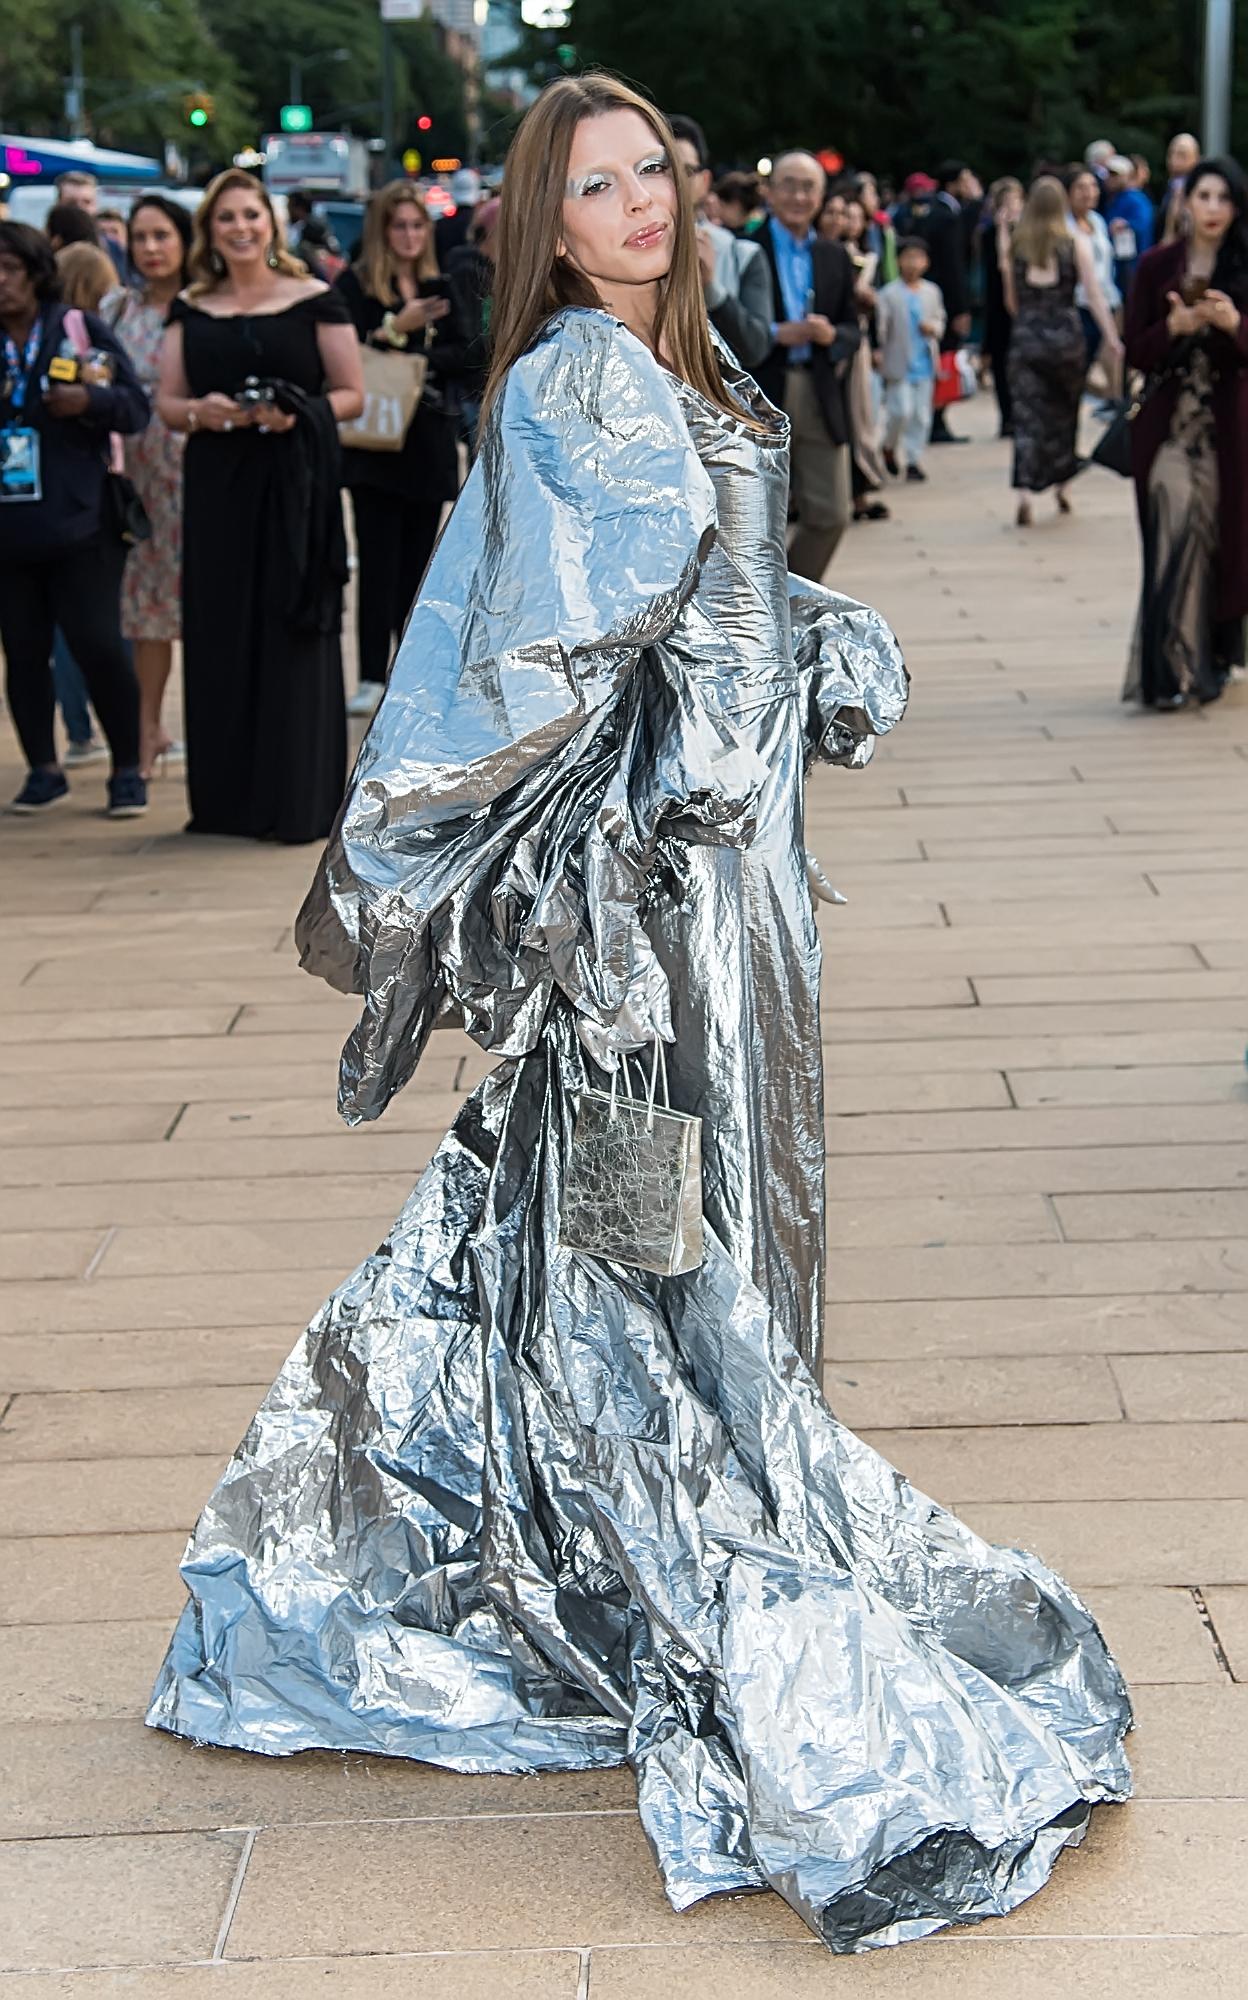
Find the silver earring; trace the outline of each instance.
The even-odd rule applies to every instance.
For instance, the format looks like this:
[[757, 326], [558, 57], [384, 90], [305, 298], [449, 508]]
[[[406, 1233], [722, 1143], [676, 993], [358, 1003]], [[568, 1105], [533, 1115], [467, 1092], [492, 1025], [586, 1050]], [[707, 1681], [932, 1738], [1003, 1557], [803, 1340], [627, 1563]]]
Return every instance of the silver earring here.
[[219, 277], [224, 275], [226, 268], [225, 261], [221, 253], [215, 249], [211, 252], [209, 261], [213, 274]]
[[278, 253], [276, 248], [271, 247], [267, 259], [268, 264], [270, 269], [277, 270], [280, 262]]

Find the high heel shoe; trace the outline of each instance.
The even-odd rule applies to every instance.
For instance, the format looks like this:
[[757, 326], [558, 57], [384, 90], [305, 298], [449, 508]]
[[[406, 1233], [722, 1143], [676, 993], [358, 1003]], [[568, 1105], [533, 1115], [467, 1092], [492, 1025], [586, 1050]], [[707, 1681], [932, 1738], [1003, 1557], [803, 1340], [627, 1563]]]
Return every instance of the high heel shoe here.
[[1031, 527], [1032, 523], [1032, 512], [1030, 502], [1022, 499], [1018, 504], [1016, 515], [1016, 525], [1021, 528]]
[[1056, 495], [1056, 502], [1059, 514], [1067, 516], [1071, 515], [1073, 511], [1071, 501], [1064, 492], [1058, 491]]

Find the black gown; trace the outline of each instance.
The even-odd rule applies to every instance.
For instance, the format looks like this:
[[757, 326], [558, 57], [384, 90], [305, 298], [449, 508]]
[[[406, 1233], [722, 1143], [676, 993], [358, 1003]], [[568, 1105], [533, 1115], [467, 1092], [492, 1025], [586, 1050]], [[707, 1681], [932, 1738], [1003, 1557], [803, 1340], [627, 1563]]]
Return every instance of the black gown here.
[[316, 326], [348, 319], [341, 297], [331, 291], [313, 294], [276, 313], [219, 317], [178, 298], [170, 311], [183, 330], [186, 376], [192, 396], [238, 392], [249, 375], [287, 385], [300, 398], [300, 419], [288, 434], [195, 431], [185, 452], [183, 614], [187, 762], [191, 817], [188, 830], [299, 843], [327, 838], [345, 789], [347, 746], [340, 635], [342, 590], [346, 574], [336, 435], [325, 394]]

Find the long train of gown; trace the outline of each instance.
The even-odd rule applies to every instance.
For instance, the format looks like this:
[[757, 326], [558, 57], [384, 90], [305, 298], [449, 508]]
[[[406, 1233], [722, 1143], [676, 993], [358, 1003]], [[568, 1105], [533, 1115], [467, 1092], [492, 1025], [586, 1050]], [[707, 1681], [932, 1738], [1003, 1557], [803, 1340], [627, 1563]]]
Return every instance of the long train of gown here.
[[[801, 813], [808, 757], [860, 765], [904, 708], [906, 678], [891, 633], [859, 604], [785, 577], [786, 426], [743, 377], [728, 373], [742, 416], [726, 415], [670, 376], [607, 314], [561, 314], [516, 367], [428, 576], [299, 930], [304, 963], [365, 1000], [343, 1058], [340, 1104], [349, 1122], [376, 1116], [411, 1073], [436, 1022], [458, 1017], [501, 1061], [466, 1102], [386, 1241], [325, 1304], [288, 1361], [199, 1520], [182, 1568], [190, 1593], [153, 1696], [150, 1723], [204, 1741], [279, 1755], [316, 1747], [411, 1757], [465, 1771], [532, 1772], [632, 1762], [642, 1819], [672, 1903], [771, 1885], [837, 1950], [861, 1950], [1007, 1910], [1037, 1889], [1098, 1802], [1127, 1796], [1128, 1696], [1091, 1615], [1034, 1556], [985, 1544], [835, 1420], [815, 1386], [822, 1288], [823, 1178], [817, 939], [804, 872]], [[672, 1102], [704, 1118], [706, 1258], [694, 1273], [661, 1278], [560, 1249], [557, 1222], [577, 1092], [603, 1056], [653, 1019], [672, 1031]]]

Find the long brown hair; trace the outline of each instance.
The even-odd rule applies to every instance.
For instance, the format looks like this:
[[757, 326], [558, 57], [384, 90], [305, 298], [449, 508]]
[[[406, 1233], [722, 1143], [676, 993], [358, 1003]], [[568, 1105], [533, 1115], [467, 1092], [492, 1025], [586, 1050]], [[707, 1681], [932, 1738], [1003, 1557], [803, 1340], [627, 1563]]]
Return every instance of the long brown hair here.
[[1012, 254], [1030, 266], [1045, 268], [1065, 252], [1073, 255], [1065, 188], [1055, 175], [1043, 175], [1034, 182], [1029, 190], [1021, 219], [1014, 229], [1011, 241]]
[[386, 238], [390, 223], [398, 208], [410, 205], [420, 213], [428, 226], [426, 249], [417, 264], [417, 279], [435, 278], [439, 272], [432, 219], [421, 193], [409, 180], [395, 180], [372, 195], [366, 208], [360, 250], [353, 267], [366, 294], [388, 306], [395, 296], [399, 266]]
[[226, 274], [215, 269], [212, 260], [211, 225], [216, 206], [223, 195], [232, 188], [244, 189], [258, 198], [266, 209], [272, 229], [272, 240], [269, 253], [270, 267], [288, 276], [306, 278], [308, 273], [304, 265], [287, 250], [283, 231], [268, 190], [247, 171], [231, 167], [215, 177], [208, 186], [193, 219], [192, 239], [187, 264], [189, 279], [188, 296], [194, 298], [216, 289]]
[[[483, 420], [501, 390], [510, 368], [531, 345], [552, 315], [566, 307], [601, 308], [601, 302], [591, 280], [560, 252], [563, 205], [573, 133], [581, 121], [617, 110], [635, 110], [647, 123], [674, 162], [676, 145], [666, 119], [648, 100], [605, 71], [559, 79], [548, 85], [525, 114], [507, 155], [497, 239], [496, 274], [491, 318], [492, 360], [483, 402]], [[744, 415], [728, 398], [710, 337], [697, 254], [694, 214], [685, 175], [676, 172], [677, 209], [672, 260], [668, 275], [659, 281], [655, 339], [677, 373], [697, 391], [733, 415]]]

